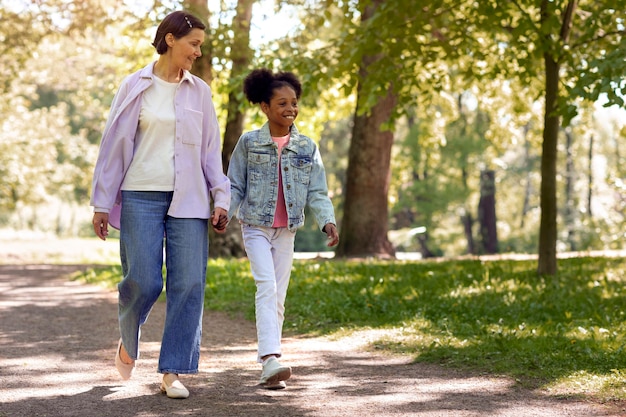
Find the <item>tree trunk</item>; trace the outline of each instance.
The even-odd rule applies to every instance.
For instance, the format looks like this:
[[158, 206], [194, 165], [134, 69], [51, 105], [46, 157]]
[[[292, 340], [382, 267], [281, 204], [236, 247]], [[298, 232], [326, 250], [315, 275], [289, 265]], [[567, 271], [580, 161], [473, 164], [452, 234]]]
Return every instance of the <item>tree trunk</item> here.
[[461, 222], [463, 226], [466, 238], [467, 244], [467, 254], [473, 255], [476, 254], [476, 250], [473, 233], [473, 223], [474, 221], [471, 214], [464, 210], [464, 213], [461, 217]]
[[395, 103], [395, 98], [390, 94], [374, 105], [371, 115], [355, 116], [355, 120], [349, 154], [345, 195], [345, 203], [340, 244], [337, 249], [337, 256], [361, 256], [394, 257], [395, 251], [387, 237], [388, 227], [388, 206], [387, 201], [389, 184], [391, 147], [393, 140], [393, 132], [380, 132], [380, 126], [388, 117], [389, 110]]
[[525, 155], [526, 177], [526, 181], [524, 189], [524, 197], [520, 223], [520, 229], [524, 228], [526, 216], [530, 209], [530, 201], [532, 178], [531, 174], [530, 151], [530, 142], [528, 139], [528, 134], [530, 127], [529, 123], [524, 126], [524, 141]]
[[556, 175], [557, 149], [559, 126], [559, 117], [555, 114], [558, 96], [559, 66], [547, 52], [544, 57], [546, 77], [546, 90], [544, 124], [541, 165], [541, 177], [540, 200], [541, 213], [538, 254], [538, 274], [543, 275], [555, 275], [557, 270], [556, 253], [557, 229], [557, 204]]
[[[234, 35], [234, 40], [231, 51], [232, 66], [231, 71], [231, 78], [244, 73], [248, 68], [252, 55], [252, 51], [249, 46], [250, 32], [250, 25], [253, 5], [256, 0], [238, 0], [237, 12], [233, 20], [232, 27]], [[209, 235], [210, 249], [209, 254], [210, 258], [231, 257], [240, 257], [245, 256], [240, 229], [234, 221], [227, 229], [225, 234], [217, 234], [209, 226]], [[222, 152], [223, 170], [227, 173], [228, 163], [234, 147], [243, 130], [244, 114], [239, 110], [241, 102], [234, 90], [229, 95], [227, 124], [224, 136], [224, 144]], [[211, 43], [209, 38], [203, 51], [203, 56], [195, 61], [193, 69], [194, 74], [198, 75], [210, 85], [212, 78], [212, 54], [210, 48]], [[210, 14], [207, 0], [186, 0], [184, 4], [185, 8], [192, 12], [203, 20], [209, 28], [208, 22]], [[235, 88], [239, 91], [242, 85], [238, 82]]]
[[[560, 119], [557, 112], [559, 98], [560, 66], [555, 57], [557, 47], [549, 32], [543, 31], [545, 76], [545, 104], [544, 125], [541, 164], [541, 183], [540, 198], [541, 214], [538, 255], [538, 275], [555, 275], [557, 271], [557, 256], [556, 252], [557, 234], [557, 199], [556, 178], [557, 148]], [[567, 44], [573, 15], [576, 8], [576, 1], [572, 0], [567, 5], [563, 15], [563, 19], [559, 37], [562, 44]], [[551, 0], [541, 0], [541, 19], [543, 24], [554, 18], [547, 12]]]
[[495, 206], [495, 174], [493, 170], [486, 170], [481, 172], [480, 185], [480, 197], [478, 209], [478, 217], [479, 221], [482, 246], [482, 252], [489, 254], [493, 254], [498, 253], [497, 222]]
[[564, 219], [564, 223], [567, 230], [567, 239], [570, 251], [577, 251], [577, 246], [575, 240], [575, 220], [575, 208], [576, 200], [574, 196], [575, 170], [574, 164], [573, 145], [573, 135], [570, 128], [565, 130], [565, 137], [566, 141], [565, 148], [566, 155], [565, 184], [565, 196]]
[[253, 56], [253, 52], [249, 45], [250, 41], [250, 29], [253, 5], [257, 0], [238, 0], [237, 9], [237, 13], [233, 20], [232, 26], [233, 30], [233, 43], [231, 51], [231, 57], [232, 65], [230, 79], [237, 81], [231, 85], [231, 90], [228, 97], [228, 105], [227, 120], [224, 134], [224, 138], [222, 154], [222, 160], [224, 171], [227, 172], [231, 155], [237, 142], [243, 131], [245, 113], [241, 110], [244, 98], [241, 93], [242, 87], [242, 80], [249, 68]]
[[429, 238], [428, 231], [425, 232], [417, 235], [417, 239], [420, 247], [420, 252], [422, 259], [425, 259], [435, 257], [435, 255], [428, 247], [428, 242]]
[[[594, 136], [595, 135], [591, 134], [589, 139], [588, 148], [588, 172], [587, 177], [588, 175], [587, 184], [588, 182], [586, 203], [587, 213], [588, 218], [591, 219], [593, 218], [592, 207], [591, 203], [593, 194], [593, 183], [594, 179], [593, 174], [593, 154]], [[616, 147], [617, 159], [615, 160], [619, 161], [619, 147]]]
[[[373, 256], [383, 258], [395, 257], [395, 251], [387, 236], [388, 228], [388, 192], [390, 176], [390, 162], [393, 139], [393, 131], [381, 131], [381, 126], [388, 121], [398, 98], [392, 93], [390, 85], [386, 96], [380, 97], [369, 113], [359, 115], [359, 108], [357, 104], [349, 153], [345, 199], [344, 215], [341, 225], [341, 239], [336, 253], [337, 257], [352, 257]], [[374, 64], [380, 57], [375, 55], [363, 57], [359, 75], [361, 80], [366, 79], [370, 65]], [[366, 20], [372, 16], [375, 10], [384, 1], [376, 0], [362, 13], [362, 20]], [[357, 92], [360, 100], [360, 85]]]
[[[464, 229], [467, 243], [467, 253], [472, 255], [476, 254], [476, 247], [473, 232], [473, 223], [474, 221], [468, 209], [466, 203], [464, 203], [462, 208], [463, 214], [461, 217], [461, 221]], [[459, 114], [459, 119], [461, 126], [459, 137], [462, 140], [467, 137], [468, 124], [467, 117], [463, 104], [463, 95], [458, 93], [456, 101], [457, 105], [457, 110]], [[465, 195], [469, 194], [468, 177], [469, 175], [467, 170], [468, 162], [466, 153], [464, 153], [462, 162], [461, 173], [463, 188]]]
[[[245, 113], [241, 110], [244, 98], [240, 93], [242, 86], [241, 80], [249, 69], [253, 54], [252, 50], [249, 45], [252, 10], [255, 0], [238, 0], [237, 11], [232, 23], [233, 37], [233, 43], [231, 51], [231, 80], [239, 80], [231, 85], [231, 90], [228, 95], [227, 120], [224, 135], [222, 154], [222, 160], [224, 172], [228, 171], [229, 161], [236, 144], [243, 131]], [[226, 234], [214, 236], [220, 248], [213, 252], [218, 257], [245, 257], [240, 227], [235, 222], [228, 227]]]

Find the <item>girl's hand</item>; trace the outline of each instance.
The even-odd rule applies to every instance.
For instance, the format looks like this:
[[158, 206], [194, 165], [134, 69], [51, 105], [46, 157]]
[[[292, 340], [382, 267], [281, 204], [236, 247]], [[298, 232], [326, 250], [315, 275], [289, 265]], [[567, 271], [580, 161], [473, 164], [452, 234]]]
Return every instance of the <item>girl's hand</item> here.
[[331, 223], [329, 223], [324, 226], [323, 230], [327, 235], [327, 243], [326, 243], [328, 247], [332, 247], [337, 245], [339, 241], [339, 235], [337, 229], [335, 225]]
[[228, 219], [227, 212], [223, 209], [218, 207], [213, 212], [210, 220], [214, 231], [219, 234], [225, 233], [228, 223]]

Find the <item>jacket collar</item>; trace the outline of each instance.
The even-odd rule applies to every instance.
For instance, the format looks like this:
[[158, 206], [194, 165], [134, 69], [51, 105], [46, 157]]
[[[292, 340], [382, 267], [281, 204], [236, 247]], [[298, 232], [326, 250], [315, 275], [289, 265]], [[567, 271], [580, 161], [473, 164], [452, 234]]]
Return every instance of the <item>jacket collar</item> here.
[[[273, 143], [271, 135], [269, 126], [269, 122], [266, 122], [259, 131], [259, 136], [258, 140], [262, 143]], [[290, 129], [290, 138], [289, 142], [285, 147], [289, 149], [294, 149], [290, 145], [298, 143], [300, 134], [294, 122]]]
[[[156, 61], [154, 61], [146, 66], [140, 70], [140, 78], [154, 80], [152, 79], [157, 76], [153, 72]], [[191, 83], [192, 87], [195, 83], [192, 75], [188, 70], [183, 70], [183, 76], [181, 82], [187, 81]]]

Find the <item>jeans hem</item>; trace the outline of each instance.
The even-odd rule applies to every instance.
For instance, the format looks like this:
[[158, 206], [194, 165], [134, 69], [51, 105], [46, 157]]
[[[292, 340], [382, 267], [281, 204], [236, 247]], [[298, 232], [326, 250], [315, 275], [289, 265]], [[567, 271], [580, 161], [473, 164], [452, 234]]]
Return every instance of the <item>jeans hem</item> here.
[[160, 369], [159, 368], [158, 373], [163, 374], [169, 373], [176, 374], [196, 374], [198, 373], [198, 369], [192, 370], [186, 370], [166, 369]]

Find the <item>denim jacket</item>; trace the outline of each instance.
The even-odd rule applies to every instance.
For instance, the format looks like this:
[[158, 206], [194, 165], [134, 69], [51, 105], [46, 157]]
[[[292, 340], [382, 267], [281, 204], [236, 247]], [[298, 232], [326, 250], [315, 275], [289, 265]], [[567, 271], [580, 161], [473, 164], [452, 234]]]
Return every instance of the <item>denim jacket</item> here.
[[242, 222], [252, 225], [268, 227], [273, 225], [277, 202], [279, 178], [279, 156], [283, 179], [283, 188], [288, 218], [288, 229], [294, 231], [304, 224], [304, 210], [307, 205], [321, 230], [328, 223], [336, 224], [333, 205], [329, 197], [324, 167], [317, 145], [309, 138], [300, 134], [296, 127], [292, 124], [290, 140], [283, 149], [281, 155], [277, 153], [278, 148], [271, 138], [268, 122], [260, 129], [244, 133], [240, 138], [234, 150], [229, 163], [228, 176], [231, 182], [231, 201], [229, 213], [229, 220], [234, 214]]

